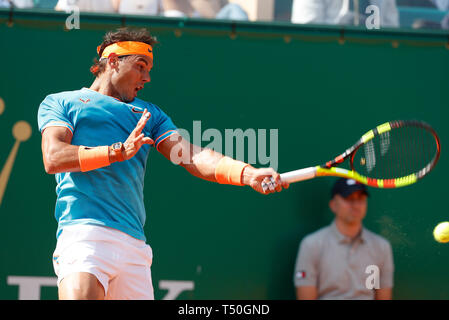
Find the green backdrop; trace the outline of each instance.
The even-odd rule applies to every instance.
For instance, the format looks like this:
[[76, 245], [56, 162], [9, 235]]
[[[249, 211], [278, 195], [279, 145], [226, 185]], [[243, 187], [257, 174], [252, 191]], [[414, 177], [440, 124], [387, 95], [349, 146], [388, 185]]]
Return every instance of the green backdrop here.
[[[0, 168], [5, 178], [7, 160], [16, 141], [12, 131], [18, 120], [31, 124], [32, 136], [20, 143], [0, 206], [1, 223], [0, 242], [0, 299], [16, 299], [26, 297], [33, 289], [16, 283], [49, 282], [38, 290], [40, 299], [56, 299], [58, 290], [51, 283], [54, 276], [51, 259], [55, 244], [56, 222], [54, 218], [55, 179], [44, 172], [36, 118], [39, 104], [50, 93], [90, 86], [93, 79], [88, 71], [104, 32], [124, 25], [146, 27], [161, 41], [155, 49], [155, 66], [151, 74], [152, 82], [140, 93], [140, 97], [156, 103], [168, 113], [179, 127], [192, 131], [194, 121], [201, 121], [202, 130], [214, 128], [224, 133], [226, 129], [278, 129], [278, 170], [282, 172], [321, 163], [341, 152], [374, 126], [393, 119], [421, 119], [431, 124], [440, 135], [442, 146], [440, 162], [432, 173], [418, 184], [398, 190], [372, 190], [365, 226], [386, 237], [392, 243], [395, 265], [394, 297], [398, 299], [449, 299], [449, 244], [439, 244], [433, 240], [432, 231], [436, 224], [449, 219], [447, 155], [445, 146], [449, 138], [449, 54], [447, 33], [391, 30], [369, 31], [360, 29], [319, 26], [301, 26], [279, 23], [236, 23], [221, 21], [171, 19], [82, 14], [80, 29], [65, 30], [66, 13], [0, 10], [0, 94], [5, 106], [0, 109]], [[269, 196], [262, 196], [245, 187], [222, 186], [194, 178], [153, 150], [150, 155], [145, 183], [145, 202], [148, 218], [144, 229], [154, 252], [152, 271], [156, 299], [168, 298], [167, 282], [194, 287], [173, 296], [179, 299], [294, 299], [293, 270], [299, 242], [306, 235], [331, 222], [333, 215], [328, 208], [329, 192], [334, 178], [321, 178], [292, 185], [287, 191]]]

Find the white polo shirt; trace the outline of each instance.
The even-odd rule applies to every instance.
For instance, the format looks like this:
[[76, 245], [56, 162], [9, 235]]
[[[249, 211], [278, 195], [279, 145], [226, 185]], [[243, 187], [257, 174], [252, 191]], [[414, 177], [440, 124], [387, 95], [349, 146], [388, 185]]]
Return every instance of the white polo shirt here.
[[316, 286], [318, 294], [318, 299], [374, 299], [374, 287], [378, 285], [382, 288], [392, 288], [394, 266], [391, 246], [388, 240], [364, 228], [356, 238], [352, 239], [341, 234], [338, 230], [334, 220], [331, 225], [323, 228], [305, 237], [301, 242], [295, 266], [294, 283], [296, 287], [305, 286]]

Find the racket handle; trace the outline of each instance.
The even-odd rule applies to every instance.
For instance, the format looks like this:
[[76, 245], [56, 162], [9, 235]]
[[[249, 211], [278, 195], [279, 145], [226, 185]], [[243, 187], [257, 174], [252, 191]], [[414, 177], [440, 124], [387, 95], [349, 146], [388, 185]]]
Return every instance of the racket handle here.
[[308, 167], [310, 168], [306, 168], [288, 172], [280, 174], [280, 176], [281, 180], [288, 183], [292, 183], [310, 179], [314, 178], [316, 175], [316, 167]]
[[[292, 183], [310, 179], [314, 178], [316, 175], [316, 171], [317, 171], [316, 167], [308, 167], [310, 168], [306, 168], [288, 172], [280, 174], [280, 177], [283, 182]], [[269, 188], [275, 188], [275, 184], [274, 179], [271, 178], [271, 182], [269, 183], [262, 182], [262, 187], [264, 192]]]

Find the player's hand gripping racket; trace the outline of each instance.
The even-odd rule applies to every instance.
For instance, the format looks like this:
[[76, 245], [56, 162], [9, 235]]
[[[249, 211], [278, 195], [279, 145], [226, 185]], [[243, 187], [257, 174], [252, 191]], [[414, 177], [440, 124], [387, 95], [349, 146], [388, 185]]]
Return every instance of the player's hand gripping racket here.
[[[321, 166], [311, 167], [284, 173], [280, 175], [282, 181], [290, 183], [311, 179], [320, 176], [335, 176], [353, 179], [361, 183], [378, 188], [396, 188], [413, 184], [426, 175], [435, 167], [440, 155], [440, 141], [435, 131], [426, 123], [419, 121], [393, 121], [382, 124], [364, 134], [356, 143], [342, 154]], [[352, 171], [335, 166], [343, 163], [348, 158]], [[263, 190], [274, 187], [274, 181], [268, 183], [262, 183]]]

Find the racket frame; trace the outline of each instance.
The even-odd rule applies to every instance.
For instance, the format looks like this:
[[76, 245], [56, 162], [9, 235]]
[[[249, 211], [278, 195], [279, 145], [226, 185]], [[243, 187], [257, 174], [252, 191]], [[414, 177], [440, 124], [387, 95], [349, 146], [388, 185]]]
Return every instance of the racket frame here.
[[[380, 125], [364, 134], [353, 146], [349, 148], [342, 154], [320, 166], [311, 167], [283, 173], [280, 176], [281, 180], [290, 183], [302, 181], [321, 176], [334, 176], [352, 179], [369, 186], [379, 188], [396, 188], [411, 185], [421, 179], [434, 168], [439, 159], [441, 149], [439, 137], [431, 126], [424, 122], [412, 120], [398, 121], [391, 121]], [[411, 174], [406, 176], [392, 179], [382, 179], [370, 178], [362, 175], [355, 171], [353, 164], [354, 157], [358, 149], [376, 136], [384, 133], [405, 126], [414, 126], [423, 128], [431, 133], [435, 139], [437, 149], [434, 157], [427, 166], [417, 172]], [[352, 171], [335, 166], [343, 162], [350, 157], [350, 164]], [[268, 184], [262, 184], [264, 191], [266, 191]]]

